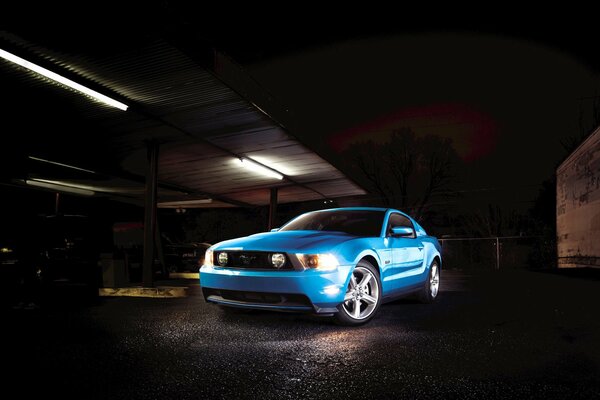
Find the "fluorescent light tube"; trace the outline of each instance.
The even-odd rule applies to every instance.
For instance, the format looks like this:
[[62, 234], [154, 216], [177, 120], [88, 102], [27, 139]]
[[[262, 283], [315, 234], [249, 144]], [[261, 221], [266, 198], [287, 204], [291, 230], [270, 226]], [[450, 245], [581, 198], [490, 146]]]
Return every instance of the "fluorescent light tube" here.
[[66, 181], [56, 180], [50, 180], [38, 178], [33, 178], [34, 181], [63, 186], [74, 188], [87, 190], [95, 192], [113, 193], [122, 194], [140, 194], [144, 192], [144, 187], [118, 186], [103, 186], [91, 185], [79, 183], [74, 183]]
[[247, 169], [265, 176], [271, 177], [279, 180], [283, 179], [283, 175], [271, 169], [265, 167], [249, 159], [245, 158], [240, 158], [239, 160], [242, 166]]
[[189, 200], [173, 201], [161, 202], [157, 203], [157, 208], [193, 208], [198, 205], [204, 204], [208, 204], [212, 203], [212, 199], [208, 198], [206, 199], [197, 199]]
[[124, 111], [128, 110], [128, 106], [122, 103], [82, 85], [40, 66], [37, 65], [4, 50], [0, 49], [0, 57], [46, 77], [59, 83], [67, 86], [82, 93], [106, 104], [115, 107]]
[[47, 189], [65, 192], [87, 196], [91, 196], [95, 194], [94, 191], [71, 186], [64, 185], [47, 182], [35, 180], [25, 180], [25, 183], [28, 185]]

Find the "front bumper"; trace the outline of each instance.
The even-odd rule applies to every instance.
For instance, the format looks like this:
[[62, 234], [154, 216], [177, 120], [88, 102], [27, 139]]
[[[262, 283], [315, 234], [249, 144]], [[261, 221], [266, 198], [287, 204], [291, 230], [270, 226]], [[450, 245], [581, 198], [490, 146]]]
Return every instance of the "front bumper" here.
[[[203, 266], [200, 270], [200, 281], [206, 301], [231, 306], [265, 309], [308, 311], [319, 313], [337, 313], [337, 307], [343, 300], [350, 277], [352, 266], [338, 266], [334, 271], [303, 270], [285, 271], [264, 271]], [[307, 302], [287, 301], [291, 298], [295, 299], [295, 295], [300, 295], [306, 298]], [[281, 296], [279, 300], [268, 294]]]

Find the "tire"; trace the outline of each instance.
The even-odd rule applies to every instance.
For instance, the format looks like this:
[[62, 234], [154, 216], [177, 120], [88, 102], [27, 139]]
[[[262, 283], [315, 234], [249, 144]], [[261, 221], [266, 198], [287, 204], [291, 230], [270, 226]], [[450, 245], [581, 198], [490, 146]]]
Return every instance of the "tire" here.
[[439, 262], [435, 259], [430, 266], [428, 275], [425, 281], [421, 290], [418, 294], [418, 298], [420, 302], [428, 304], [434, 302], [437, 298], [439, 294], [440, 277], [440, 273]]
[[335, 320], [338, 324], [348, 326], [355, 326], [364, 324], [371, 320], [377, 312], [381, 304], [382, 298], [381, 283], [378, 271], [372, 264], [365, 260], [361, 260], [354, 269], [345, 296], [345, 301], [338, 306], [338, 311], [335, 315]]

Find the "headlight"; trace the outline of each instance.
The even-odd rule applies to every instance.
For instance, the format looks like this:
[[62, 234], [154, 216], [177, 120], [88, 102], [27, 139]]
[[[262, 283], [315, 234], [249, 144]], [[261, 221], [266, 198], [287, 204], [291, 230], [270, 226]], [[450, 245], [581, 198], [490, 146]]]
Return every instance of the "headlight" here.
[[322, 270], [334, 270], [338, 265], [337, 259], [331, 254], [296, 254], [298, 258], [304, 267], [304, 268], [308, 268]]
[[285, 263], [286, 259], [284, 254], [279, 253], [275, 253], [271, 255], [271, 262], [273, 266], [274, 267], [278, 269], [282, 267]]
[[14, 251], [10, 248], [6, 247], [2, 247], [1, 249], [0, 247], [0, 253], [11, 253]]
[[204, 265], [209, 266], [213, 266], [213, 250], [207, 250], [205, 253]]
[[228, 262], [228, 255], [226, 252], [222, 252], [218, 254], [218, 264], [221, 266], [226, 266]]

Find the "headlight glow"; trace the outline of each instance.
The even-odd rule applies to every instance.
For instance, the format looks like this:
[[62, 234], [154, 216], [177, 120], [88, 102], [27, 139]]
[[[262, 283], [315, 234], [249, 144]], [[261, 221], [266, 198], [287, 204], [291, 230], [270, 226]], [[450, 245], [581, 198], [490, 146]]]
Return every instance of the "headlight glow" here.
[[321, 270], [334, 270], [338, 265], [337, 259], [331, 254], [296, 254], [298, 258], [304, 267], [308, 269], [308, 268]]
[[213, 250], [207, 250], [205, 253], [204, 265], [209, 266], [213, 266]]
[[340, 288], [336, 285], [331, 285], [324, 288], [324, 293], [330, 295], [336, 295], [340, 292]]
[[228, 262], [228, 255], [226, 252], [222, 252], [218, 254], [218, 264], [221, 266], [226, 266]]
[[282, 267], [285, 263], [286, 259], [284, 254], [280, 253], [275, 253], [271, 255], [271, 262], [273, 266], [274, 267], [278, 269]]

